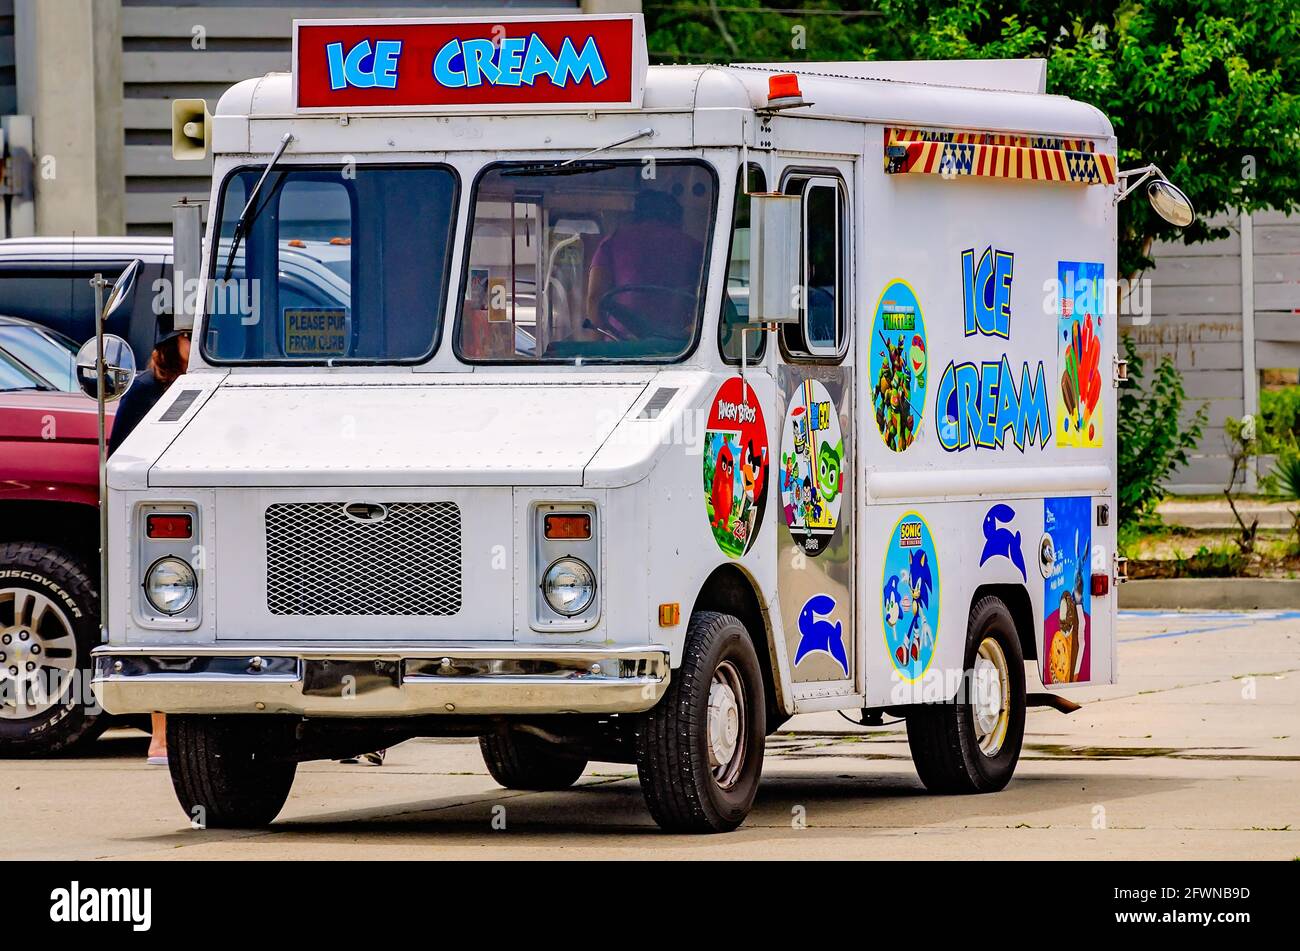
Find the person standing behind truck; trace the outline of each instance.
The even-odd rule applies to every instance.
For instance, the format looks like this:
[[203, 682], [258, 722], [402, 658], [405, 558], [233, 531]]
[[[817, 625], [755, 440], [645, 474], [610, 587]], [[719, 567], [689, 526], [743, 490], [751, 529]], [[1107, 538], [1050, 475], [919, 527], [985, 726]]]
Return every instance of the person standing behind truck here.
[[162, 337], [154, 347], [147, 368], [136, 376], [131, 386], [120, 400], [108, 446], [110, 457], [135, 427], [188, 366], [191, 342], [189, 330], [173, 330]]
[[[108, 444], [108, 455], [112, 455], [125, 439], [188, 366], [191, 340], [189, 331], [174, 330], [167, 333], [155, 344], [146, 370], [137, 375], [131, 386], [120, 400]], [[147, 755], [148, 765], [167, 765], [166, 727], [164, 713], [152, 713], [151, 718], [151, 739]]]

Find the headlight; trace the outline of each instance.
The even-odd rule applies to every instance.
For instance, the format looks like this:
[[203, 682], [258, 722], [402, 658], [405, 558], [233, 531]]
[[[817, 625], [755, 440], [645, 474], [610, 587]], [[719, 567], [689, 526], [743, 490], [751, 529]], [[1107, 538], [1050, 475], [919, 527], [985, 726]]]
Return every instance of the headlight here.
[[561, 558], [550, 565], [543, 574], [541, 588], [548, 605], [557, 613], [567, 617], [573, 617], [582, 614], [592, 604], [596, 590], [596, 581], [592, 569], [584, 562], [575, 558]]
[[155, 562], [147, 571], [144, 582], [145, 595], [151, 605], [163, 614], [174, 615], [185, 611], [193, 601], [197, 590], [197, 579], [194, 571], [188, 563], [177, 557], [164, 557]]

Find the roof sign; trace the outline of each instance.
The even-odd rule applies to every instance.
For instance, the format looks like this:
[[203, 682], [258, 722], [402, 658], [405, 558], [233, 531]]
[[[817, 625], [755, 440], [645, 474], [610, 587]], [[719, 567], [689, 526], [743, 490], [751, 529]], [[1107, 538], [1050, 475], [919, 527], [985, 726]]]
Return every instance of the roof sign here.
[[642, 16], [637, 14], [575, 17], [499, 18], [469, 21], [456, 19], [300, 20], [294, 23], [294, 96], [299, 112], [479, 111], [583, 108], [640, 108], [648, 62]]

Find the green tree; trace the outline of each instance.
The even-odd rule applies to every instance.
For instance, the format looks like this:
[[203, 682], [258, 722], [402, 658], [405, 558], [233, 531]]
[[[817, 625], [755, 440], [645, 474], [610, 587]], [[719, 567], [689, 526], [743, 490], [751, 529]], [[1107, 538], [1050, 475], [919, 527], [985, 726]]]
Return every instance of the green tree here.
[[1129, 384], [1120, 388], [1117, 403], [1117, 425], [1118, 507], [1119, 525], [1138, 525], [1155, 520], [1155, 509], [1165, 493], [1164, 483], [1175, 471], [1188, 463], [1190, 453], [1199, 442], [1208, 414], [1203, 404], [1185, 422], [1181, 421], [1186, 397], [1181, 377], [1171, 359], [1166, 356], [1158, 361], [1149, 381], [1144, 382], [1145, 365], [1131, 338], [1124, 336], [1122, 342], [1128, 364]]
[[1300, 5], [1292, 0], [1139, 0], [878, 0], [873, 6], [782, 0], [645, 0], [651, 51], [658, 61], [700, 62], [870, 59], [1047, 58], [1049, 91], [1092, 103], [1110, 118], [1117, 134], [1121, 169], [1155, 163], [1190, 196], [1201, 218], [1181, 232], [1157, 217], [1144, 200], [1126, 201], [1120, 211], [1119, 271], [1129, 276], [1151, 266], [1151, 243], [1181, 237], [1187, 244], [1227, 236], [1227, 228], [1206, 223], [1213, 215], [1230, 209], [1295, 211], [1300, 205]]

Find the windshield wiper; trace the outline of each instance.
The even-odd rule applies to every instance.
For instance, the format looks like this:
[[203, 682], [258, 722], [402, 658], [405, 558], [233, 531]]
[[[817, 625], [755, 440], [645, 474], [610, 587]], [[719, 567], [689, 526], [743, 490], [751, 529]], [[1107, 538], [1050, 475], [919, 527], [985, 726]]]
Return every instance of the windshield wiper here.
[[630, 134], [561, 163], [562, 166], [569, 166], [581, 160], [608, 150], [615, 147], [646, 137], [652, 137], [656, 134], [654, 129], [650, 127], [644, 127]]
[[584, 174], [590, 172], [606, 171], [617, 167], [613, 162], [590, 162], [581, 165], [567, 163], [540, 163], [507, 169], [501, 172], [501, 177], [562, 176]]
[[656, 133], [652, 127], [644, 127], [634, 132], [575, 157], [554, 163], [539, 163], [502, 172], [502, 177], [529, 176], [560, 176], [574, 174], [580, 174], [591, 171], [604, 171], [616, 167], [612, 162], [588, 162], [577, 164], [590, 157], [600, 154], [618, 146], [647, 137], [653, 137]]
[[222, 279], [224, 281], [229, 279], [235, 256], [247, 230], [265, 205], [258, 207], [254, 210], [256, 201], [265, 182], [294, 138], [293, 133], [285, 133], [279, 146], [249, 195], [248, 200], [235, 225]]

